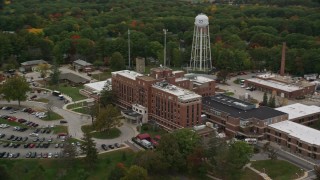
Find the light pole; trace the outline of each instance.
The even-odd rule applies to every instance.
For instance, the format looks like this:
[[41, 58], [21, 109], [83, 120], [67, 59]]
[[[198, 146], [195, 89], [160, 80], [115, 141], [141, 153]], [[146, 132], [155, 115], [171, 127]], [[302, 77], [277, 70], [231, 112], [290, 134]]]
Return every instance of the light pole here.
[[164, 35], [164, 68], [166, 65], [166, 35], [168, 31], [168, 29], [163, 29]]
[[130, 29], [128, 29], [128, 57], [129, 65], [129, 69], [131, 69], [130, 58]]

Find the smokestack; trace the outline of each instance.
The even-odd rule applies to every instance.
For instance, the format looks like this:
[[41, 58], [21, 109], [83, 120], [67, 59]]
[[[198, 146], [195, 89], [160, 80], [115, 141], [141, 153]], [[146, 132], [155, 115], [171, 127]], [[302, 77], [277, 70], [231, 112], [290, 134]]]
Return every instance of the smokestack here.
[[285, 72], [285, 62], [286, 48], [286, 42], [283, 42], [282, 53], [281, 64], [280, 75], [283, 76], [284, 76]]

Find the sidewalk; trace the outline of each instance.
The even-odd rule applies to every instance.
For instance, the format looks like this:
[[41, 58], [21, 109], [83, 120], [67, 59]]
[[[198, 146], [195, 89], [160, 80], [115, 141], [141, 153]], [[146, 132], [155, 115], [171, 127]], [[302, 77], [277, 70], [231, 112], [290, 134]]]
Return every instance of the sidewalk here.
[[245, 165], [244, 168], [246, 168], [246, 167], [258, 174], [264, 179], [267, 180], [272, 180], [268, 175], [259, 171], [252, 167], [251, 168], [251, 163], [249, 163]]

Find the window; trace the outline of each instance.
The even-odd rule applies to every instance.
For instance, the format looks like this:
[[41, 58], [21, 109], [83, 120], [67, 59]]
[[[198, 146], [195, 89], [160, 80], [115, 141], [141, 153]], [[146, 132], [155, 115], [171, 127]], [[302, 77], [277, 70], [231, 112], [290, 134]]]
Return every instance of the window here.
[[291, 138], [288, 138], [288, 142], [291, 142]]
[[315, 147], [313, 147], [313, 151], [317, 151], [317, 148]]

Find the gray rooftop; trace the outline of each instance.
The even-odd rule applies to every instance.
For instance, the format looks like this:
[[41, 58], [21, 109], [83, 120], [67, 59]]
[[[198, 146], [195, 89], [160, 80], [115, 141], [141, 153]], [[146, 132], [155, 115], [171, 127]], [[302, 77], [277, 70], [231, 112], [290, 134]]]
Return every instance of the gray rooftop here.
[[77, 60], [73, 62], [82, 66], [91, 66], [92, 64], [87, 62], [83, 60], [77, 59], [79, 60]]
[[59, 79], [62, 80], [68, 80], [74, 83], [87, 83], [89, 80], [90, 82], [90, 80], [83, 77], [77, 75], [73, 73], [63, 73], [65, 74], [60, 74]]
[[49, 64], [47, 62], [41, 59], [42, 60], [36, 60], [28, 61], [21, 63], [21, 65], [26, 66], [36, 65], [41, 64]]

